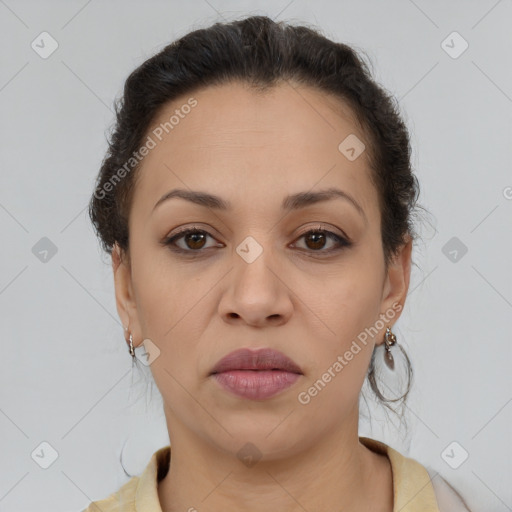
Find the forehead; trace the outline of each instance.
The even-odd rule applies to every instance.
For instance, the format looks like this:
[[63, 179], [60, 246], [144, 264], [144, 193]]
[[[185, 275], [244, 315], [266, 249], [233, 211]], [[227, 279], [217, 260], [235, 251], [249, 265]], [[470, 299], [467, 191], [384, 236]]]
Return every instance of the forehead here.
[[151, 207], [166, 190], [175, 187], [207, 190], [224, 196], [231, 191], [251, 189], [254, 199], [265, 199], [274, 193], [280, 202], [283, 194], [312, 189], [317, 184], [322, 187], [342, 186], [358, 197], [363, 206], [372, 204], [376, 197], [368, 176], [368, 157], [365, 149], [356, 159], [350, 160], [340, 149], [340, 143], [353, 137], [368, 147], [369, 145], [350, 108], [339, 100], [315, 89], [285, 82], [262, 93], [251, 89], [244, 83], [235, 82], [201, 89], [190, 95], [185, 95], [163, 106], [155, 117], [147, 133], [155, 145], [143, 159], [134, 199], [140, 206]]
[[[199, 138], [205, 142], [222, 142], [251, 146], [256, 136], [260, 142], [269, 143], [293, 142], [298, 137], [303, 141], [309, 139], [313, 145], [319, 137], [327, 137], [324, 145], [335, 144], [341, 134], [346, 131], [363, 135], [352, 111], [345, 103], [331, 95], [310, 87], [298, 86], [287, 81], [263, 91], [250, 88], [245, 82], [235, 82], [203, 88], [190, 95], [185, 95], [163, 106], [157, 114], [152, 124], [156, 128], [170, 120], [171, 116], [186, 110], [190, 112], [174, 119], [175, 126], [170, 130], [176, 143], [186, 142], [192, 146]], [[192, 95], [198, 104], [192, 109], [185, 108]], [[231, 136], [228, 140], [222, 139], [223, 134]], [[279, 138], [276, 142], [274, 138], [278, 132]]]

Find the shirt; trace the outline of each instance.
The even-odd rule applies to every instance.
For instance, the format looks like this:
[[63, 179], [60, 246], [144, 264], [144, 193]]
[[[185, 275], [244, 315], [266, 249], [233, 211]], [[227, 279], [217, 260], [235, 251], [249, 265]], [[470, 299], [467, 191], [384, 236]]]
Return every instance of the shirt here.
[[[390, 461], [393, 478], [393, 491], [394, 501], [393, 512], [470, 512], [457, 492], [434, 470], [424, 466], [414, 459], [406, 456], [384, 443], [370, 438], [359, 436], [360, 442], [372, 451], [386, 455]], [[152, 456], [148, 464], [140, 476], [134, 476], [118, 490], [105, 499], [91, 502], [84, 512], [162, 512], [158, 495], [158, 482], [164, 478], [168, 471], [171, 453], [170, 444], [156, 451]]]

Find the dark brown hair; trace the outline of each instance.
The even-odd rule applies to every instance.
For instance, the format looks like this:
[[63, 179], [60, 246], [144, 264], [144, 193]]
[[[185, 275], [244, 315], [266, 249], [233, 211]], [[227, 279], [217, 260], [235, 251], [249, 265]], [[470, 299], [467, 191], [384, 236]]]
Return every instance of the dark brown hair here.
[[[89, 215], [104, 250], [110, 254], [116, 242], [124, 255], [129, 255], [128, 220], [139, 164], [126, 173], [126, 165], [143, 144], [151, 125], [162, 106], [179, 97], [205, 87], [241, 81], [261, 92], [286, 81], [291, 84], [305, 85], [338, 98], [341, 104], [347, 104], [365, 133], [371, 178], [379, 196], [382, 242], [386, 270], [392, 257], [409, 238], [415, 239], [413, 216], [419, 194], [418, 182], [411, 168], [411, 150], [408, 132], [401, 118], [396, 100], [373, 80], [367, 65], [354, 49], [345, 44], [331, 41], [312, 28], [276, 22], [265, 16], [251, 16], [193, 31], [168, 45], [133, 71], [126, 80], [122, 97], [115, 103], [116, 122], [96, 183], [96, 189], [89, 206]], [[408, 380], [405, 393], [400, 397], [388, 399], [379, 391], [375, 378], [375, 350], [368, 370], [368, 381], [379, 400], [391, 410], [388, 403], [406, 399], [411, 385], [412, 367], [399, 341], [399, 347], [405, 356]]]

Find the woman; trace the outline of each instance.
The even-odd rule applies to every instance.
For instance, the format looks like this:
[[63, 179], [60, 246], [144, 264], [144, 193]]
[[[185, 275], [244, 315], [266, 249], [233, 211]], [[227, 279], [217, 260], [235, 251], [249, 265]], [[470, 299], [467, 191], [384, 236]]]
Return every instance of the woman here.
[[[392, 330], [403, 309], [409, 285], [412, 247], [415, 235], [412, 217], [420, 189], [411, 169], [409, 136], [392, 100], [372, 79], [364, 63], [351, 47], [330, 41], [312, 29], [273, 22], [268, 17], [257, 16], [188, 33], [142, 64], [127, 80], [115, 127], [90, 206], [90, 215], [103, 247], [112, 257], [117, 310], [123, 323], [131, 356], [139, 346], [162, 395], [170, 443], [156, 452], [143, 472], [106, 499], [91, 503], [87, 511], [300, 510], [327, 510], [396, 512], [466, 510], [462, 499], [438, 474], [382, 442], [358, 436], [359, 398], [365, 376], [383, 405], [407, 397], [411, 374], [409, 362]], [[399, 355], [407, 362], [408, 388], [401, 398], [387, 400], [377, 386], [374, 369], [383, 364], [392, 373]]]

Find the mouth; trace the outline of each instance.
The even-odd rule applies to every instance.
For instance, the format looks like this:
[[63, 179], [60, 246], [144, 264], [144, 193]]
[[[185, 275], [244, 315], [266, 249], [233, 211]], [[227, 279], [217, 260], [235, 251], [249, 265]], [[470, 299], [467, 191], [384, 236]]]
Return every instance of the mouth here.
[[295, 383], [303, 374], [301, 368], [292, 360], [282, 353], [272, 349], [267, 348], [258, 350], [240, 349], [229, 354], [220, 360], [211, 371], [210, 376], [225, 390], [242, 398], [254, 400], [265, 400], [285, 390]]
[[213, 375], [229, 371], [238, 371], [242, 370], [249, 371], [278, 371], [292, 373], [302, 375], [302, 370], [296, 363], [284, 354], [276, 350], [269, 348], [254, 350], [243, 348], [232, 352], [217, 362], [209, 375]]

